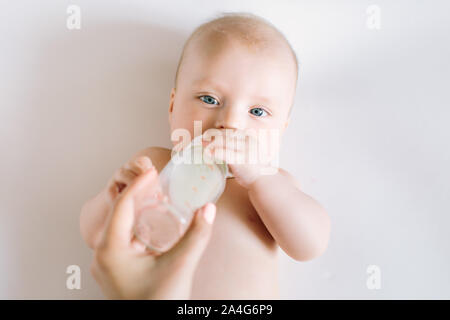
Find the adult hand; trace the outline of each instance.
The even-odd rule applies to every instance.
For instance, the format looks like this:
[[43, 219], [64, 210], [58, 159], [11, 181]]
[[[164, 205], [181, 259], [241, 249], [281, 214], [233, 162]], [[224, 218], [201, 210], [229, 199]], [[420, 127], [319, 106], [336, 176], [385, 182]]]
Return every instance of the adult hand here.
[[216, 210], [216, 206], [210, 202], [196, 212], [190, 226], [177, 244], [168, 251], [158, 256], [152, 254], [148, 251], [142, 250], [142, 246], [133, 234], [133, 229], [135, 210], [135, 201], [138, 195], [157, 183], [157, 170], [152, 166], [148, 171], [137, 178], [121, 193], [113, 207], [103, 237], [95, 251], [94, 258], [91, 268], [91, 273], [99, 284], [106, 297], [112, 299], [190, 299], [193, 275], [210, 237]]

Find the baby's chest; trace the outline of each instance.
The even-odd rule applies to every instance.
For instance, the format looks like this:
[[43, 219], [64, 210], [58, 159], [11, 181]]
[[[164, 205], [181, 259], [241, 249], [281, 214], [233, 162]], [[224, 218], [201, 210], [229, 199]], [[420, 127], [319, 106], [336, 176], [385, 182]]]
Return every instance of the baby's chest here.
[[239, 297], [257, 297], [261, 294], [271, 295], [277, 288], [277, 252], [278, 246], [268, 231], [248, 198], [247, 191], [235, 182], [227, 182], [226, 189], [216, 204], [217, 212], [213, 227], [213, 231], [207, 247], [198, 266], [194, 283], [193, 292], [195, 298], [228, 297], [234, 298]]
[[248, 191], [242, 187], [233, 179], [229, 179], [224, 192], [216, 204], [217, 208], [217, 214], [214, 228], [216, 233], [223, 233], [233, 237], [242, 244], [244, 241], [255, 242], [255, 245], [261, 245], [265, 248], [273, 246], [274, 240], [256, 211], [248, 196]]

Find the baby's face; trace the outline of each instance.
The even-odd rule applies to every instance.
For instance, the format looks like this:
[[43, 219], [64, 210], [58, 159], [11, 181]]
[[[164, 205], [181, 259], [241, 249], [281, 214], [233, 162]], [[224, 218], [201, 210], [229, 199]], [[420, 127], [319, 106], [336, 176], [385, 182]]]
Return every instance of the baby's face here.
[[[252, 52], [238, 44], [222, 48], [198, 49], [186, 56], [183, 66], [178, 76], [178, 88], [172, 88], [169, 112], [169, 120], [172, 131], [181, 128], [188, 130], [193, 138], [194, 134], [194, 121], [202, 121], [202, 133], [209, 128], [226, 129], [279, 129], [280, 137], [289, 123], [288, 113], [295, 94], [296, 76], [295, 63], [285, 50], [275, 48], [262, 52]], [[173, 141], [174, 145], [179, 141]]]

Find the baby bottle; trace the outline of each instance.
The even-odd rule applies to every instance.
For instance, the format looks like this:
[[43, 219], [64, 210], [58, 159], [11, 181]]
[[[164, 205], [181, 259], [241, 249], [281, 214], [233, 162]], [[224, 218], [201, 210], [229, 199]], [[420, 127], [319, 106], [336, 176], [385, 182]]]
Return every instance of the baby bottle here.
[[168, 163], [159, 174], [159, 181], [162, 193], [161, 197], [149, 197], [140, 202], [136, 211], [134, 230], [135, 235], [153, 254], [160, 254], [170, 249], [180, 238], [186, 230], [190, 223], [196, 210], [208, 202], [216, 202], [224, 191], [226, 183], [226, 178], [231, 176], [225, 163], [220, 164], [212, 161], [205, 161], [202, 150], [202, 135], [194, 138], [187, 147], [174, 154]]

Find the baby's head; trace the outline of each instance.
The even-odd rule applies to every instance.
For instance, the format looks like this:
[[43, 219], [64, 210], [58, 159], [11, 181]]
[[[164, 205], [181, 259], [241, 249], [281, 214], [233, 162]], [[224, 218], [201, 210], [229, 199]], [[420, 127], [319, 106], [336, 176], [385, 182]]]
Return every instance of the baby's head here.
[[169, 118], [171, 133], [176, 129], [187, 129], [194, 138], [194, 121], [201, 121], [203, 132], [209, 128], [226, 129], [279, 129], [281, 135], [289, 123], [290, 111], [294, 101], [298, 75], [298, 64], [296, 54], [284, 36], [272, 24], [257, 16], [248, 13], [240, 14], [225, 14], [218, 18], [203, 24], [194, 31], [185, 44], [178, 66], [175, 79], [175, 87], [171, 90], [169, 113]]

